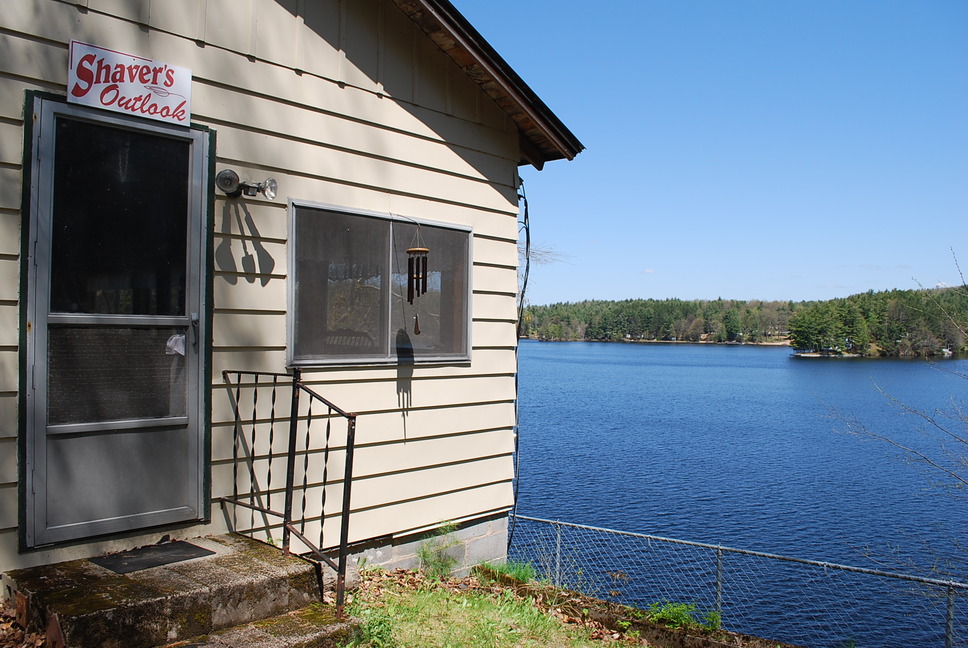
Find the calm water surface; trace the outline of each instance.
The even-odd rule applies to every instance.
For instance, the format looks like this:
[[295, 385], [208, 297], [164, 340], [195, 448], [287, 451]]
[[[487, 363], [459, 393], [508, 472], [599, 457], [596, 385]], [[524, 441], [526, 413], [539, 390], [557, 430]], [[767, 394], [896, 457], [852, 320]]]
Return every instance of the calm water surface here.
[[861, 566], [910, 560], [929, 567], [934, 552], [950, 553], [953, 538], [965, 537], [968, 525], [964, 502], [931, 485], [934, 475], [904, 464], [889, 446], [842, 433], [846, 425], [829, 416], [831, 407], [864, 421], [869, 427], [906, 443], [925, 444], [919, 420], [901, 413], [876, 387], [924, 410], [944, 409], [966, 392], [968, 382], [946, 370], [968, 372], [968, 361], [957, 359], [935, 363], [901, 360], [793, 360], [787, 347], [586, 343], [544, 343], [525, 341], [520, 346], [520, 514]]

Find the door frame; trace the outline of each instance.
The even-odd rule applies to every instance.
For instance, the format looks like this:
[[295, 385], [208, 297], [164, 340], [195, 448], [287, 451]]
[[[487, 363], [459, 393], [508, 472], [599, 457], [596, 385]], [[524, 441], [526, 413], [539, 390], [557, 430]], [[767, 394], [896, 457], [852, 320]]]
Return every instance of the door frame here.
[[[64, 96], [32, 91], [26, 93], [24, 126], [23, 207], [21, 216], [20, 331], [19, 444], [19, 545], [22, 552], [65, 543], [87, 542], [99, 537], [131, 533], [158, 526], [190, 526], [211, 521], [211, 398], [212, 320], [214, 201], [215, 133], [206, 127], [183, 127], [109, 112], [65, 102]], [[194, 518], [173, 521], [162, 516], [146, 517], [143, 524], [132, 526], [94, 523], [85, 535], [50, 533], [41, 536], [43, 520], [38, 518], [36, 471], [38, 427], [46, 424], [46, 393], [47, 361], [36, 356], [46, 349], [48, 303], [38, 304], [37, 288], [38, 282], [49, 281], [49, 267], [38, 263], [49, 258], [50, 233], [45, 230], [51, 219], [40, 217], [42, 209], [50, 207], [50, 191], [41, 186], [43, 179], [52, 177], [52, 160], [39, 158], [51, 135], [43, 130], [53, 125], [55, 115], [64, 115], [106, 126], [162, 135], [192, 141], [191, 170], [189, 181], [191, 228], [188, 233], [188, 260], [187, 288], [198, 295], [193, 299], [198, 305], [198, 367], [192, 373], [190, 384], [196, 393], [188, 414], [195, 431], [194, 457], [198, 464]], [[190, 318], [193, 309], [189, 298], [185, 304]], [[41, 244], [49, 249], [38, 253]], [[163, 191], [160, 186], [145, 189]]]

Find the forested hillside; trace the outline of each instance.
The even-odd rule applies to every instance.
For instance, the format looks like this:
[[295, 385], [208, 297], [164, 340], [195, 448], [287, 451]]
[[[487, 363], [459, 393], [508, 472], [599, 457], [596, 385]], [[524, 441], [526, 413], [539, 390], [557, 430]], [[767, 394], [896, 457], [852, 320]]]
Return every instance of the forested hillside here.
[[733, 342], [758, 343], [788, 340], [797, 349], [811, 352], [901, 356], [927, 356], [943, 353], [943, 349], [965, 350], [965, 332], [968, 321], [968, 289], [963, 287], [945, 289], [872, 292], [821, 302], [706, 300], [660, 300], [590, 301], [526, 307], [521, 332], [528, 337], [547, 340]]

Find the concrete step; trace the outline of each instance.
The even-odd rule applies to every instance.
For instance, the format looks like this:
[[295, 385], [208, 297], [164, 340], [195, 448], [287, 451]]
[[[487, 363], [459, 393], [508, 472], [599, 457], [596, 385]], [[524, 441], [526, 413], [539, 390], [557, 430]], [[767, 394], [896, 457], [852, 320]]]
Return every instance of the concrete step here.
[[160, 648], [334, 648], [345, 645], [357, 631], [358, 622], [352, 619], [338, 620], [333, 608], [314, 604], [298, 610], [266, 619], [214, 632], [209, 635], [170, 644]]
[[317, 566], [299, 558], [285, 556], [279, 549], [239, 536], [233, 535], [191, 539], [191, 544], [213, 552], [207, 556], [118, 574], [86, 559], [13, 571], [4, 575], [5, 583], [17, 594], [18, 620], [46, 630], [52, 648], [151, 648], [299, 610], [321, 600]]

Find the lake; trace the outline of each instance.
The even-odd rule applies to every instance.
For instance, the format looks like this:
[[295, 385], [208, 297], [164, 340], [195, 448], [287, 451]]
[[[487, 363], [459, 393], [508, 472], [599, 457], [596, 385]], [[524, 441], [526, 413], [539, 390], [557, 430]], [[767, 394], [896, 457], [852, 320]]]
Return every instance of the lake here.
[[[936, 555], [950, 555], [968, 530], [965, 501], [935, 483], [942, 475], [906, 464], [890, 445], [846, 434], [842, 417], [855, 417], [877, 432], [918, 448], [933, 447], [924, 422], [902, 410], [881, 392], [924, 411], [951, 411], [952, 400], [966, 394], [967, 380], [953, 372], [968, 373], [968, 360], [958, 358], [936, 362], [894, 359], [794, 359], [787, 347], [598, 343], [555, 343], [522, 341], [519, 354], [520, 452], [518, 514], [837, 563], [927, 575]], [[957, 577], [968, 579], [963, 560]]]

